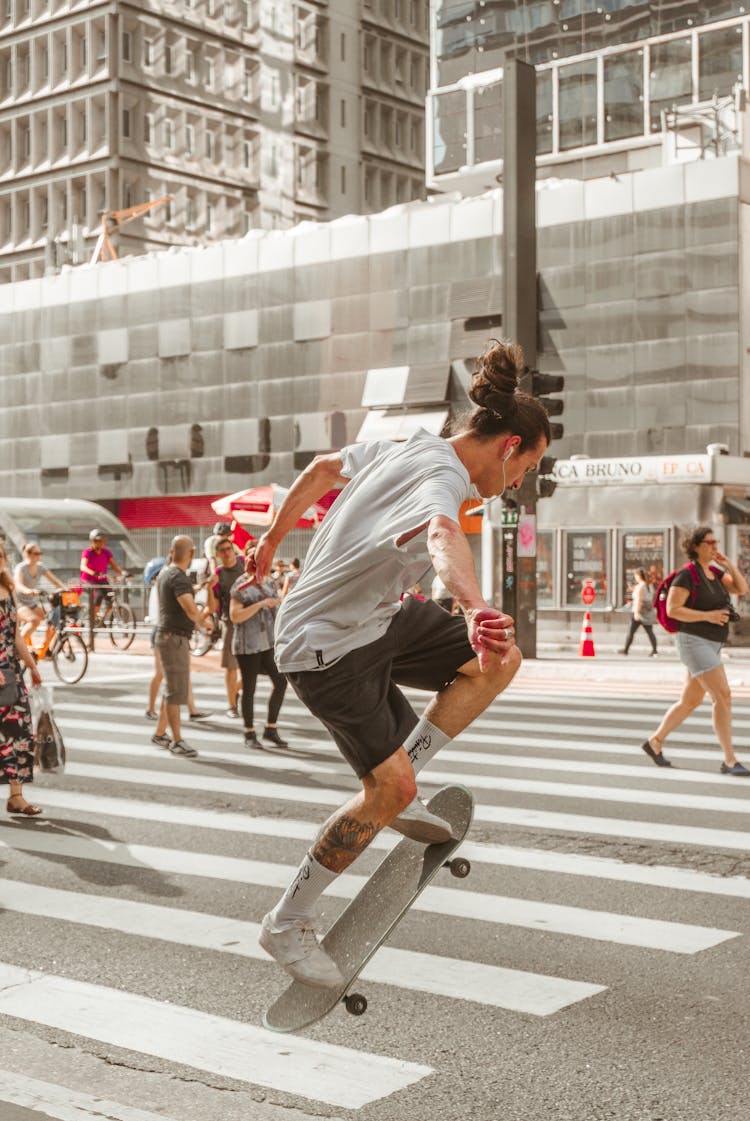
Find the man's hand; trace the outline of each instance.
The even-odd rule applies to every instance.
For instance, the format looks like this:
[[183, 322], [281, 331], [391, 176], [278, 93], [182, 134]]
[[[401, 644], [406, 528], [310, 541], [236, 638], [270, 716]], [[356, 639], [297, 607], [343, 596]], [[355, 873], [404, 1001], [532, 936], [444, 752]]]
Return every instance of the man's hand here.
[[262, 582], [270, 572], [275, 552], [275, 546], [269, 541], [267, 533], [261, 537], [254, 549], [249, 551], [245, 563], [245, 570], [248, 575], [255, 576], [258, 582]]
[[29, 666], [32, 685], [37, 687], [42, 685], [42, 678], [38, 668], [35, 664], [31, 668]]
[[480, 669], [484, 673], [490, 667], [492, 656], [499, 656], [501, 665], [507, 663], [509, 650], [515, 645], [515, 630], [513, 618], [494, 608], [488, 607], [468, 613], [467, 620], [469, 640], [478, 657]]

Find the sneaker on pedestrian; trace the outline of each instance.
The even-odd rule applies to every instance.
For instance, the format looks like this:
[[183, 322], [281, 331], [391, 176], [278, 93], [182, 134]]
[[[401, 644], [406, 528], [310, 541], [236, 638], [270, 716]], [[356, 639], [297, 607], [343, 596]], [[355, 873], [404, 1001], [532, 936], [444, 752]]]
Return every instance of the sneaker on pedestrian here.
[[288, 741], [284, 740], [279, 734], [277, 729], [266, 726], [263, 735], [263, 739], [280, 747], [288, 747]]
[[197, 750], [187, 744], [182, 740], [177, 740], [169, 745], [168, 750], [175, 755], [187, 757], [196, 757], [198, 754]]
[[262, 920], [259, 944], [288, 973], [295, 979], [312, 987], [324, 989], [334, 989], [344, 985], [345, 980], [338, 967], [319, 945], [314, 927], [310, 922], [297, 921], [289, 928], [279, 931], [274, 929], [269, 913]]
[[244, 747], [251, 749], [263, 750], [263, 746], [257, 738], [255, 732], [246, 732], [244, 735]]
[[151, 742], [156, 745], [163, 748], [170, 748], [171, 740], [169, 736], [165, 734], [160, 735], [155, 733], [151, 738]]
[[237, 706], [231, 706], [226, 709], [225, 715], [232, 719], [238, 719], [240, 715]]
[[189, 720], [194, 721], [198, 721], [210, 718], [213, 714], [207, 711], [197, 711], [189, 713]]
[[424, 844], [442, 843], [453, 839], [453, 833], [450, 824], [430, 811], [418, 796], [401, 814], [390, 823], [391, 828], [411, 839]]
[[153, 721], [158, 721], [158, 715], [155, 711], [151, 710], [146, 710], [144, 715], [146, 719]]
[[742, 764], [738, 760], [732, 765], [722, 763], [720, 769], [720, 773], [740, 777], [750, 776], [750, 771]]

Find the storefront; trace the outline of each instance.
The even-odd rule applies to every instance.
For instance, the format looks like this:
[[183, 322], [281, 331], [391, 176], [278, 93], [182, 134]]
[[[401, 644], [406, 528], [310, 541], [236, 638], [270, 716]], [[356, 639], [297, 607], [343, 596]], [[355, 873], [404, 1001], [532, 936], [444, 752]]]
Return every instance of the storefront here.
[[[699, 455], [652, 456], [597, 459], [578, 457], [557, 462], [553, 473], [558, 485], [553, 497], [538, 503], [537, 578], [541, 637], [551, 637], [571, 622], [571, 612], [578, 618], [582, 609], [581, 592], [584, 582], [592, 582], [597, 596], [590, 610], [599, 615], [599, 629], [608, 624], [621, 631], [623, 614], [629, 607], [635, 569], [642, 568], [656, 581], [686, 560], [680, 547], [681, 528], [698, 523], [711, 524], [725, 553], [737, 560], [744, 572], [750, 575], [750, 459], [710, 453]], [[736, 626], [736, 641], [750, 641], [750, 598], [745, 597], [737, 604], [744, 621]]]

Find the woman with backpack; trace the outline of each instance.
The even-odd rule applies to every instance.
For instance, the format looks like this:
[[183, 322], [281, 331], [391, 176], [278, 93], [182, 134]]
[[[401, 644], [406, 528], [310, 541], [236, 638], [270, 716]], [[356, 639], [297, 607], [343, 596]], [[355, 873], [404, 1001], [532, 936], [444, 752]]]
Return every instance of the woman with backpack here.
[[628, 635], [621, 653], [627, 655], [636, 632], [641, 625], [646, 630], [651, 646], [651, 657], [657, 656], [657, 645], [653, 625], [656, 621], [656, 613], [654, 605], [654, 590], [644, 569], [640, 568], [635, 573], [636, 582], [632, 592], [631, 608], [632, 612]]
[[677, 622], [676, 643], [678, 654], [688, 674], [680, 699], [667, 711], [658, 728], [642, 745], [642, 749], [657, 766], [668, 767], [672, 765], [663, 755], [663, 746], [666, 739], [700, 704], [707, 692], [713, 704], [713, 725], [724, 755], [720, 773], [739, 777], [750, 776], [750, 771], [739, 762], [734, 753], [732, 738], [731, 692], [721, 656], [722, 648], [728, 638], [728, 623], [738, 618], [729, 598], [730, 594], [745, 595], [748, 591], [748, 583], [735, 564], [719, 551], [714, 531], [710, 526], [701, 526], [686, 533], [681, 543], [689, 562], [673, 576], [666, 600], [666, 614]]

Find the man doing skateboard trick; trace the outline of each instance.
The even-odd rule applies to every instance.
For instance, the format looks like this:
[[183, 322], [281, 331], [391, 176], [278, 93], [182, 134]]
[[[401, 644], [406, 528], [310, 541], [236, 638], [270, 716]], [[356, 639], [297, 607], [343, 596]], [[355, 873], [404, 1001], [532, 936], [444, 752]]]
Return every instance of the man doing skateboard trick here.
[[[318, 456], [299, 476], [247, 565], [260, 581], [269, 573], [276, 548], [307, 507], [336, 485], [343, 489], [314, 538], [301, 576], [277, 614], [274, 656], [302, 702], [321, 720], [363, 784], [361, 790], [327, 820], [279, 903], [263, 920], [259, 944], [295, 979], [318, 988], [336, 988], [343, 982], [339, 968], [318, 944], [313, 915], [319, 895], [360, 855], [380, 830], [388, 825], [416, 841], [429, 844], [451, 839], [450, 825], [425, 807], [417, 796], [416, 775], [442, 747], [466, 728], [510, 683], [521, 664], [512, 618], [483, 601], [469, 543], [458, 525], [460, 504], [477, 492], [485, 500], [520, 485], [526, 473], [536, 469], [551, 437], [544, 406], [517, 388], [525, 358], [518, 344], [494, 341], [477, 362], [469, 393], [476, 406], [449, 440], [419, 430], [405, 443], [383, 441], [349, 446], [336, 453]], [[433, 602], [401, 597], [431, 563], [463, 613], [452, 617]], [[432, 691], [434, 695], [419, 720], [398, 685]]]

